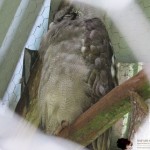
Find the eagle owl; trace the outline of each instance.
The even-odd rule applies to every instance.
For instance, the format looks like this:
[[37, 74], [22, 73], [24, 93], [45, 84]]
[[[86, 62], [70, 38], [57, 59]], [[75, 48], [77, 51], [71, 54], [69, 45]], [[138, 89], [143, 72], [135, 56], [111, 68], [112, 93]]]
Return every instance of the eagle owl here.
[[[98, 18], [90, 18], [80, 14], [79, 12], [76, 12], [73, 6], [68, 5], [61, 7], [59, 11], [55, 14], [54, 21], [50, 24], [49, 29], [47, 33], [42, 40], [41, 45], [39, 51], [42, 68], [39, 86], [37, 94], [38, 94], [38, 104], [40, 113], [41, 123], [40, 127], [47, 133], [52, 134], [56, 134], [62, 129], [64, 125], [68, 125], [70, 124], [93, 104], [106, 94], [113, 88], [117, 82], [115, 74], [115, 65], [113, 51], [108, 34], [102, 21]], [[103, 150], [102, 146], [94, 146], [99, 148]], [[108, 137], [103, 135], [104, 138]], [[108, 148], [103, 149], [105, 150]]]

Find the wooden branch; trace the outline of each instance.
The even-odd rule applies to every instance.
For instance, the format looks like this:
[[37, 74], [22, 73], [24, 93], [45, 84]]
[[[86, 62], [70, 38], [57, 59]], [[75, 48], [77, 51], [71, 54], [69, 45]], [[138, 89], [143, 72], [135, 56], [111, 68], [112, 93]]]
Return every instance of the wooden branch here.
[[141, 97], [145, 99], [149, 97], [150, 97], [150, 91], [149, 93], [150, 87], [148, 81], [144, 72], [145, 71], [142, 71], [138, 73], [138, 74], [114, 89], [101, 99], [84, 113], [71, 125], [63, 130], [62, 131], [59, 135], [59, 136], [67, 138], [86, 146], [87, 145], [93, 141], [99, 135], [103, 133], [110, 127], [120, 118], [129, 111], [130, 111], [130, 104], [131, 106], [129, 99], [130, 91], [135, 91], [139, 93]]

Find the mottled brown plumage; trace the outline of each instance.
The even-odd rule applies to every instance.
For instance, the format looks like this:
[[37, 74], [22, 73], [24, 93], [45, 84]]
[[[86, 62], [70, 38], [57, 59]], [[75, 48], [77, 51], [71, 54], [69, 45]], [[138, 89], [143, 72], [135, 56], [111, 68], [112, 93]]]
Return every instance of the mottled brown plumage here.
[[[79, 16], [78, 13], [74, 12], [73, 7], [66, 7], [56, 14], [53, 23], [50, 25], [48, 33], [45, 36], [41, 44], [40, 53], [40, 57], [42, 61], [42, 71], [38, 93], [38, 97], [42, 128], [48, 133], [52, 134], [56, 134], [62, 125], [63, 122], [70, 124], [79, 116], [93, 104], [111, 90], [115, 86], [116, 82], [115, 75], [111, 75], [115, 68], [113, 52], [110, 42], [108, 34], [102, 21], [98, 18], [87, 18], [83, 16]], [[102, 136], [105, 139], [109, 139], [108, 134]], [[96, 144], [95, 147], [99, 147]], [[103, 150], [102, 146], [100, 150]]]

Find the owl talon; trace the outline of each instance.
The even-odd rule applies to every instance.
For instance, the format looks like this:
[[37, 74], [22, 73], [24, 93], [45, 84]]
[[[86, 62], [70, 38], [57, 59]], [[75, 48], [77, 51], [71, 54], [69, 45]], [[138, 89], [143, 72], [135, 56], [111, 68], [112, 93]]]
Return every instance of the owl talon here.
[[68, 122], [64, 120], [61, 122], [61, 124], [56, 130], [54, 133], [54, 135], [58, 135], [63, 129], [69, 125], [69, 122]]

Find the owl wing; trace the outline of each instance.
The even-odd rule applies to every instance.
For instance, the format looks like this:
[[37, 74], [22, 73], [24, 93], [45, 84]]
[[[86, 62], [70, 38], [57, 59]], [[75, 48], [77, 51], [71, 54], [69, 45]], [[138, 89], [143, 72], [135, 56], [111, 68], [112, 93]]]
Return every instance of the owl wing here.
[[[114, 55], [113, 56], [113, 51], [109, 37], [104, 25], [103, 24], [100, 19], [96, 18], [92, 18], [94, 19], [90, 19], [86, 20], [86, 28], [87, 28], [84, 45], [83, 46], [83, 47], [88, 50], [83, 53], [86, 62], [89, 66], [91, 69], [88, 78], [87, 82], [90, 86], [92, 90], [91, 95], [93, 99], [93, 103], [94, 103], [105, 95], [117, 85], [118, 83], [116, 74], [117, 74]], [[108, 129], [108, 130], [97, 138], [92, 144], [92, 149], [97, 150], [105, 150], [109, 149], [110, 143], [110, 139], [111, 129]], [[91, 145], [88, 146], [91, 148]]]

